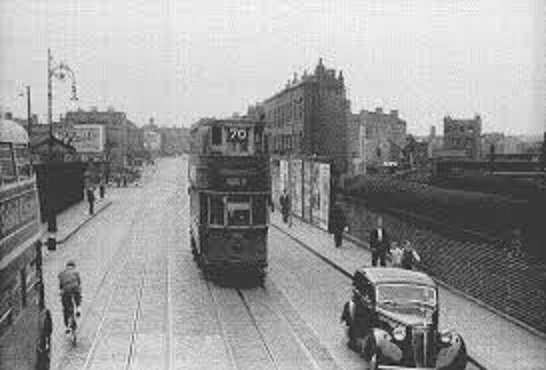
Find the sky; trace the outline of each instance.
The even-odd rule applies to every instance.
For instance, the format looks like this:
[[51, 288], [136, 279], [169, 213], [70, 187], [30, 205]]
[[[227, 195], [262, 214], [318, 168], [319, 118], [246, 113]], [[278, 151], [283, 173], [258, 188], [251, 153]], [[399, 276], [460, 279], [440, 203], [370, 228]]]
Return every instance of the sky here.
[[441, 131], [443, 116], [468, 118], [481, 114], [484, 132], [500, 131], [510, 134], [536, 134], [545, 131], [546, 103], [546, 58], [543, 46], [546, 36], [543, 25], [546, 21], [546, 0], [308, 0], [212, 1], [154, 0], [0, 0], [0, 105], [16, 115], [26, 117], [26, 100], [20, 96], [26, 85], [31, 85], [33, 110], [44, 122], [47, 117], [47, 48], [51, 48], [55, 66], [62, 61], [74, 70], [79, 100], [75, 103], [69, 99], [71, 92], [70, 81], [53, 80], [53, 113], [55, 118], [69, 110], [112, 107], [124, 111], [133, 122], [143, 126], [152, 116], [158, 125], [188, 126], [203, 116], [224, 117], [236, 112], [245, 113], [248, 105], [262, 101], [279, 91], [294, 73], [312, 72], [321, 57], [326, 67], [343, 71], [353, 113], [381, 106], [386, 110], [396, 109], [407, 123], [409, 132], [419, 135], [427, 134], [433, 124]]

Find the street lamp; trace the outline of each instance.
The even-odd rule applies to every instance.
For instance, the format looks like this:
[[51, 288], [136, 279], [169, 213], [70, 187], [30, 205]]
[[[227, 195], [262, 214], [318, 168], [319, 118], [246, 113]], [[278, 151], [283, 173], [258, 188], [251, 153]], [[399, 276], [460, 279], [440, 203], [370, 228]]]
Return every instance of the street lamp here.
[[52, 156], [53, 134], [52, 109], [53, 94], [52, 83], [54, 77], [61, 81], [65, 80], [67, 76], [71, 78], [72, 82], [72, 93], [71, 100], [76, 101], [78, 100], [76, 92], [76, 80], [74, 71], [69, 66], [62, 62], [57, 64], [53, 63], [53, 59], [50, 48], [48, 50], [48, 63], [47, 67], [48, 81], [48, 118], [49, 132], [48, 155], [48, 169], [47, 173], [48, 183], [47, 187], [48, 191], [47, 197], [48, 211], [48, 232], [51, 233], [48, 239], [48, 247], [50, 250], [54, 250], [56, 245], [55, 234], [57, 231], [57, 226], [55, 210], [52, 199], [52, 192], [53, 188], [51, 182], [51, 164], [53, 160]]

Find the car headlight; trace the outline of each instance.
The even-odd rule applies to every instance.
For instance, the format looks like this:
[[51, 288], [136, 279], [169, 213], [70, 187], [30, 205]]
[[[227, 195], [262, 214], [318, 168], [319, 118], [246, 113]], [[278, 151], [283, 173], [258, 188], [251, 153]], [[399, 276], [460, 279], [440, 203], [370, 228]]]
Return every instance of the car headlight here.
[[443, 344], [447, 344], [451, 343], [452, 339], [452, 335], [451, 331], [447, 330], [442, 330], [440, 333], [440, 340]]
[[395, 340], [399, 341], [403, 341], [405, 339], [406, 335], [406, 328], [401, 326], [399, 326], [393, 330], [392, 334]]

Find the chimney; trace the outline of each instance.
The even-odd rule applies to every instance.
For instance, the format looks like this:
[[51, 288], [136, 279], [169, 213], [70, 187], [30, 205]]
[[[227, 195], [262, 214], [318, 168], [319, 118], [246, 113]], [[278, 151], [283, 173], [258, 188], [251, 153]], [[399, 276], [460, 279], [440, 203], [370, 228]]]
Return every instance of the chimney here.
[[379, 114], [383, 114], [383, 110], [382, 107], [376, 107], [375, 112], [375, 113]]
[[391, 110], [390, 113], [390, 115], [396, 118], [398, 118], [398, 110]]

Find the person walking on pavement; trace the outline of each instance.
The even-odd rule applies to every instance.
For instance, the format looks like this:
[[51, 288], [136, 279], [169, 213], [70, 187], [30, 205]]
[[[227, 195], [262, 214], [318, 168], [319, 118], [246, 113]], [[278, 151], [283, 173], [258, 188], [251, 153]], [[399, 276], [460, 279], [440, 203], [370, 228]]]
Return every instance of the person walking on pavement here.
[[95, 196], [94, 191], [92, 187], [89, 187], [87, 190], [87, 200], [89, 204], [89, 211], [90, 215], [92, 215], [94, 214], [94, 210]]
[[288, 194], [286, 189], [284, 189], [283, 193], [281, 196], [279, 201], [280, 203], [283, 220], [284, 224], [288, 223], [290, 214], [291, 202], [289, 194]]
[[392, 267], [402, 268], [402, 259], [403, 249], [402, 249], [397, 241], [393, 241], [391, 244], [391, 253], [390, 251]]
[[103, 199], [104, 199], [105, 193], [105, 185], [103, 181], [102, 180], [99, 186], [99, 190], [100, 198]]
[[66, 264], [66, 268], [60, 272], [58, 276], [61, 293], [64, 323], [66, 328], [66, 332], [70, 333], [69, 322], [70, 315], [75, 303], [76, 309], [76, 317], [80, 316], [81, 312], [80, 308], [81, 304], [81, 279], [79, 273], [76, 269], [76, 264], [73, 260], [69, 260]]
[[372, 252], [372, 266], [377, 266], [379, 261], [380, 266], [386, 267], [386, 256], [389, 251], [390, 245], [389, 236], [387, 232], [383, 227], [383, 221], [381, 215], [377, 219], [377, 228], [370, 233], [370, 237], [369, 242]]
[[410, 241], [406, 240], [403, 244], [401, 263], [401, 267], [404, 269], [412, 270], [416, 263], [420, 263], [421, 259], [419, 255], [412, 246]]
[[342, 239], [343, 231], [347, 230], [348, 225], [346, 217], [344, 212], [341, 206], [340, 202], [335, 202], [332, 210], [331, 217], [332, 217], [331, 224], [331, 232], [334, 236], [335, 247], [338, 248], [342, 245]]

